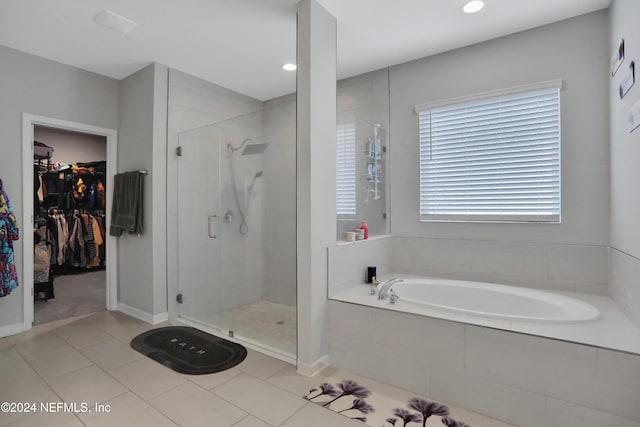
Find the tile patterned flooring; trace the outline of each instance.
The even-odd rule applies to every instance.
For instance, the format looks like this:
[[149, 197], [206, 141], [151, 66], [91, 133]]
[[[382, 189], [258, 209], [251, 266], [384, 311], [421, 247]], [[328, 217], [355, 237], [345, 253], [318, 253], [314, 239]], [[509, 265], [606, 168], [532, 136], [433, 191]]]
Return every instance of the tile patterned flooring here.
[[[0, 402], [35, 402], [38, 410], [32, 413], [0, 413], [0, 426], [156, 426], [216, 426], [260, 427], [269, 426], [296, 427], [357, 427], [363, 424], [309, 402], [301, 396], [324, 380], [355, 379], [382, 396], [404, 402], [410, 393], [331, 368], [318, 377], [309, 378], [298, 375], [293, 366], [251, 350], [244, 362], [233, 368], [216, 374], [193, 376], [178, 374], [132, 350], [128, 342], [138, 334], [152, 328], [165, 325], [149, 325], [118, 312], [103, 311], [92, 315], [38, 326], [27, 332], [0, 339]], [[471, 412], [456, 409], [456, 414], [474, 427], [504, 427], [508, 425]], [[40, 402], [64, 402], [77, 404], [77, 411], [41, 412]], [[110, 408], [109, 412], [96, 410], [96, 404]], [[85, 401], [91, 411], [83, 412], [81, 405]]]

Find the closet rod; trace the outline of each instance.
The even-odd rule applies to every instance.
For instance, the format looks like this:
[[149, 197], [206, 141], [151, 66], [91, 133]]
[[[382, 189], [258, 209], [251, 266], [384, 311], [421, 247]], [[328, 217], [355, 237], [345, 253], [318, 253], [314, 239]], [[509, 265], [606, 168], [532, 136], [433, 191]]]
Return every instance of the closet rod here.
[[143, 175], [148, 175], [148, 171], [146, 170], [140, 170], [137, 172]]

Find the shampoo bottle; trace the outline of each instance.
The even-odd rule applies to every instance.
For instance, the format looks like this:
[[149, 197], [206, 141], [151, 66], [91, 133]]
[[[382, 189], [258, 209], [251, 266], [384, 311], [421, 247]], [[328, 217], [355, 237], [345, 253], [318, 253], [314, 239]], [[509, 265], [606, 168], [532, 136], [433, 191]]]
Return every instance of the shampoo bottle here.
[[368, 228], [366, 220], [362, 220], [360, 228], [361, 229], [364, 231], [364, 238], [365, 240], [368, 239]]

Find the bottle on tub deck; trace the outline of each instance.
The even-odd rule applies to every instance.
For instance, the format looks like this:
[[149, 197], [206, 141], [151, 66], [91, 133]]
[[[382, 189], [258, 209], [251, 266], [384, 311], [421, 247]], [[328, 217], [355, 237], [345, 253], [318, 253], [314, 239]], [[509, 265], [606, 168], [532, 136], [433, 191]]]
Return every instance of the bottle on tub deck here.
[[368, 239], [368, 227], [367, 222], [366, 220], [362, 220], [361, 223], [360, 230], [361, 228], [364, 232], [364, 238], [365, 240]]
[[373, 277], [370, 286], [370, 295], [376, 295], [377, 293], [377, 288], [379, 284], [380, 283], [376, 277]]

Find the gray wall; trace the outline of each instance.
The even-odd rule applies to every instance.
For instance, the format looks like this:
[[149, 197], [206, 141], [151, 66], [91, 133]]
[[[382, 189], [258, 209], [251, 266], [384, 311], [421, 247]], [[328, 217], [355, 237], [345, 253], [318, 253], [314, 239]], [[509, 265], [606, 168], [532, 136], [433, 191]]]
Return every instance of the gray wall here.
[[618, 94], [618, 85], [625, 74], [631, 61], [636, 60], [636, 82], [638, 78], [638, 61], [640, 57], [640, 28], [637, 23], [637, 19], [640, 14], [640, 3], [635, 0], [614, 0], [610, 10], [610, 40], [608, 52], [611, 56], [617, 49], [621, 39], [625, 38], [625, 59], [614, 78], [609, 78], [611, 176], [611, 241], [609, 279], [613, 297], [640, 327], [640, 228], [638, 221], [640, 217], [640, 200], [638, 196], [638, 182], [640, 182], [640, 170], [638, 166], [640, 159], [640, 127], [630, 134], [628, 130], [627, 117], [631, 106], [640, 100], [640, 86], [637, 82], [621, 101]]
[[[576, 283], [564, 283], [562, 277], [555, 279], [546, 253], [548, 245], [560, 245], [559, 252], [568, 258], [577, 260], [571, 268], [587, 265], [602, 272], [589, 286], [599, 293], [606, 292], [607, 251], [609, 232], [609, 171], [607, 87], [606, 81], [609, 52], [607, 11], [601, 11], [397, 66], [391, 67], [391, 230], [394, 236], [405, 237], [407, 255], [414, 254], [411, 260], [396, 259], [394, 263], [424, 269], [437, 266], [441, 259], [449, 260], [450, 277], [465, 278], [474, 275], [479, 268], [489, 277], [498, 277], [505, 266], [513, 284], [533, 285], [542, 280], [547, 288], [554, 288], [556, 281], [559, 289], [576, 288]], [[562, 225], [456, 223], [420, 223], [419, 218], [418, 126], [414, 105], [559, 78], [565, 82], [565, 88], [561, 91], [562, 140]], [[428, 256], [416, 257], [425, 247], [440, 248], [438, 259]]]
[[144, 231], [140, 236], [125, 234], [118, 239], [118, 290], [120, 303], [149, 315], [145, 320], [154, 321], [153, 317], [167, 312], [166, 295], [166, 208], [165, 161], [166, 145], [166, 88], [167, 70], [164, 66], [153, 64], [122, 80], [119, 85], [120, 101], [119, 105], [120, 121], [118, 152], [118, 172], [137, 170], [147, 170], [149, 174], [145, 177], [144, 198]]
[[298, 337], [298, 370], [306, 374], [312, 374], [325, 366], [328, 351], [326, 306], [327, 300], [327, 247], [334, 245], [337, 230], [335, 205], [336, 193], [336, 36], [337, 26], [336, 19], [314, 0], [303, 0], [298, 4], [297, 51], [297, 76], [296, 135], [297, 147], [296, 156], [297, 184], [296, 193], [297, 289]]
[[[22, 213], [22, 112], [114, 129], [118, 129], [118, 81], [109, 78], [0, 46], [0, 122], [0, 177], [12, 202], [15, 213], [21, 219]], [[22, 324], [23, 285], [10, 295], [0, 300], [0, 330], [11, 325]], [[22, 278], [22, 244], [19, 240], [15, 246], [18, 274]], [[21, 223], [21, 233], [27, 232], [29, 226]]]
[[54, 148], [52, 162], [60, 161], [69, 164], [83, 162], [105, 161], [107, 157], [106, 150], [106, 138], [102, 136], [86, 134], [58, 129], [36, 126], [34, 132], [34, 139]]

